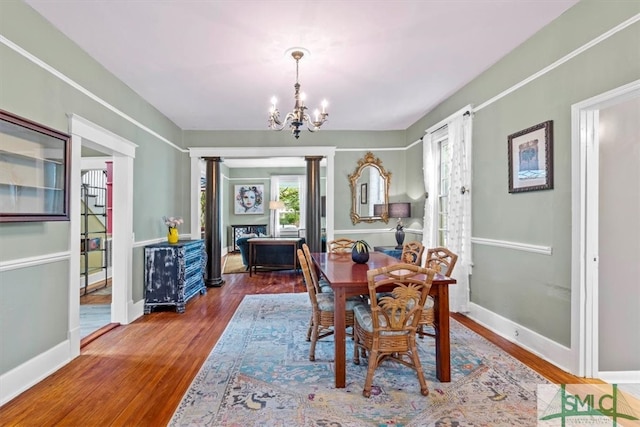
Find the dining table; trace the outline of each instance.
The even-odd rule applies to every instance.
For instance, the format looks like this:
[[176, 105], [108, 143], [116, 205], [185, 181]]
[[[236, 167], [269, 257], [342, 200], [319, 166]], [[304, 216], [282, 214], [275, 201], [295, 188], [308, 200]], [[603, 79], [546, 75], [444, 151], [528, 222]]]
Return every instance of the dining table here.
[[[346, 334], [345, 313], [347, 297], [357, 295], [369, 295], [367, 271], [395, 264], [401, 261], [391, 256], [381, 252], [369, 252], [369, 260], [363, 264], [353, 262], [350, 252], [346, 253], [311, 253], [314, 264], [333, 290], [334, 296], [334, 346], [335, 388], [346, 388]], [[433, 279], [429, 294], [434, 299], [435, 324], [436, 376], [440, 382], [450, 382], [450, 343], [449, 320], [449, 298], [448, 289], [449, 285], [457, 283], [455, 279], [437, 273]]]

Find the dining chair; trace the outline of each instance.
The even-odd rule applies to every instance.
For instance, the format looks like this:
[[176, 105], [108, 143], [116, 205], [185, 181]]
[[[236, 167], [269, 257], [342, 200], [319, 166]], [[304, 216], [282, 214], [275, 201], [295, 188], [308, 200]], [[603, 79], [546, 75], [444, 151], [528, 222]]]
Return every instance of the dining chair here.
[[401, 261], [406, 263], [418, 265], [422, 265], [422, 258], [424, 251], [424, 246], [421, 242], [415, 241], [404, 243], [401, 256]]
[[[307, 333], [306, 340], [311, 342], [309, 353], [309, 361], [315, 361], [315, 350], [317, 341], [334, 333], [334, 305], [333, 294], [329, 293], [318, 293], [311, 273], [311, 269], [307, 261], [303, 250], [298, 249], [297, 254], [303, 275], [311, 305], [312, 311], [309, 325]], [[354, 321], [353, 307], [362, 301], [349, 299], [346, 301], [345, 322], [346, 327], [353, 327]]]
[[[453, 270], [459, 256], [443, 246], [427, 249], [427, 255], [425, 261], [425, 267], [433, 269], [439, 273], [449, 277], [453, 274]], [[428, 297], [422, 313], [417, 333], [420, 338], [426, 336], [435, 337], [435, 315], [434, 302], [432, 297]], [[427, 332], [424, 327], [430, 327], [434, 332]]]
[[[384, 360], [390, 359], [416, 371], [422, 395], [427, 396], [429, 391], [418, 355], [416, 335], [421, 313], [433, 280], [435, 270], [406, 263], [400, 263], [389, 266], [370, 270], [366, 273], [371, 304], [359, 303], [354, 307], [354, 363], [359, 365], [361, 355], [368, 355], [368, 367], [363, 392], [364, 397], [370, 397], [374, 374], [376, 370]], [[389, 293], [379, 299], [375, 296], [383, 289]]]
[[307, 263], [309, 267], [312, 278], [313, 283], [318, 285], [316, 289], [316, 293], [332, 293], [333, 290], [328, 282], [324, 278], [319, 276], [313, 262], [309, 247], [306, 243], [302, 243], [302, 247]]
[[342, 253], [351, 252], [355, 240], [350, 239], [346, 238], [338, 238], [327, 243], [327, 253]]

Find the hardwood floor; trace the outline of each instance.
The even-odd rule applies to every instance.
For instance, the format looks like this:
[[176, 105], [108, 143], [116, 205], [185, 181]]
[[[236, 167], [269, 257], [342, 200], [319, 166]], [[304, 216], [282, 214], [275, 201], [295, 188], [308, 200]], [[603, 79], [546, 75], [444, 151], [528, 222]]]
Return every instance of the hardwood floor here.
[[[261, 294], [306, 292], [301, 275], [293, 272], [261, 272], [251, 278], [247, 273], [222, 275], [226, 282], [222, 288], [210, 288], [205, 295], [197, 296], [188, 302], [186, 312], [180, 315], [171, 310], [154, 312], [144, 316], [129, 325], [113, 327], [108, 333], [96, 337], [82, 348], [81, 355], [64, 367], [0, 408], [0, 426], [159, 426], [166, 425], [200, 367], [221, 335], [243, 297], [248, 294]], [[463, 316], [455, 314], [455, 318], [501, 347], [552, 381], [559, 383], [572, 383], [587, 382], [563, 371], [488, 331]]]

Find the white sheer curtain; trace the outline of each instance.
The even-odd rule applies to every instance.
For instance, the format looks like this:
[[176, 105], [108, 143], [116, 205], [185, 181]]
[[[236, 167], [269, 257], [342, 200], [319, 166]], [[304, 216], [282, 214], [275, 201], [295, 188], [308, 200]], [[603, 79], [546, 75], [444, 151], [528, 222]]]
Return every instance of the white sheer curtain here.
[[447, 160], [449, 175], [447, 181], [450, 187], [447, 191], [448, 197], [448, 225], [447, 247], [458, 255], [458, 259], [453, 276], [458, 283], [449, 289], [450, 301], [450, 310], [456, 312], [467, 312], [469, 303], [469, 275], [471, 271], [472, 258], [471, 253], [471, 195], [470, 191], [472, 174], [471, 163], [471, 151], [472, 119], [470, 115], [460, 111], [446, 121], [433, 132], [427, 132], [423, 138], [423, 161], [424, 183], [428, 196], [425, 202], [425, 211], [423, 237], [423, 243], [426, 248], [437, 246], [436, 232], [438, 225], [437, 212], [439, 176], [438, 171], [439, 164], [437, 140], [433, 133], [440, 135], [442, 130], [446, 130], [450, 156]]
[[458, 115], [447, 124], [449, 145], [451, 154], [449, 158], [450, 184], [448, 212], [448, 232], [447, 245], [449, 249], [458, 254], [458, 259], [453, 276], [458, 283], [450, 288], [450, 305], [451, 311], [460, 312], [467, 312], [469, 303], [469, 276], [471, 269], [471, 196], [470, 190], [471, 184], [471, 130], [472, 120], [470, 115]]
[[433, 141], [433, 137], [431, 133], [427, 133], [423, 138], [423, 166], [424, 184], [427, 197], [425, 198], [423, 228], [423, 244], [425, 248], [430, 248], [435, 246], [435, 233], [436, 221], [434, 217], [436, 213], [435, 208], [435, 203], [437, 195], [437, 185], [436, 148]]

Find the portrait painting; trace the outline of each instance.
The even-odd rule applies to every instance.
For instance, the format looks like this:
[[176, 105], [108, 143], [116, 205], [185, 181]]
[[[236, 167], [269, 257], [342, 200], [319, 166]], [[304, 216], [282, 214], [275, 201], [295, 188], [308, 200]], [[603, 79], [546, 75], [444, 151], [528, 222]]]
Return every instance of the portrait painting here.
[[234, 193], [234, 213], [238, 215], [249, 214], [264, 214], [264, 185], [252, 185], [236, 185]]

